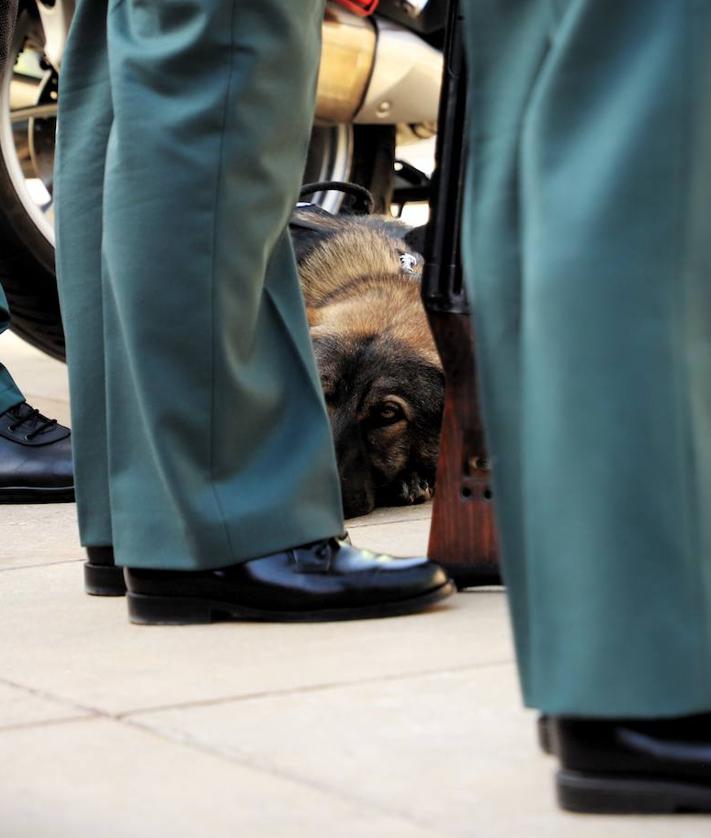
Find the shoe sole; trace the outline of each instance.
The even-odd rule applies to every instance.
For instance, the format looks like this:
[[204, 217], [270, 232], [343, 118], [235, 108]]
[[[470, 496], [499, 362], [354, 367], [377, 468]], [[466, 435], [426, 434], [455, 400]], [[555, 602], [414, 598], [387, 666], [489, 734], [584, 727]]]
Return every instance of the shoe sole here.
[[0, 504], [27, 504], [75, 502], [75, 495], [74, 488], [24, 487], [2, 487], [0, 491]]
[[98, 596], [123, 596], [127, 593], [122, 567], [93, 564], [89, 562], [84, 562], [84, 578], [85, 590], [87, 594]]
[[558, 801], [562, 809], [572, 812], [595, 814], [672, 814], [680, 812], [711, 812], [711, 787], [671, 781], [657, 780], [641, 777], [587, 774], [563, 769], [558, 772], [556, 781]]
[[456, 589], [453, 583], [449, 582], [421, 596], [405, 600], [378, 604], [360, 608], [334, 609], [304, 612], [271, 611], [247, 607], [210, 599], [186, 597], [166, 597], [133, 593], [127, 594], [129, 620], [133, 623], [144, 625], [174, 625], [203, 624], [224, 620], [267, 621], [272, 622], [321, 622], [399, 616], [414, 613], [434, 605], [454, 593]]
[[550, 719], [547, 715], [540, 715], [537, 720], [537, 737], [539, 746], [545, 755], [553, 755], [554, 751], [552, 740], [552, 735]]
[[503, 580], [498, 570], [492, 570], [488, 567], [481, 568], [471, 567], [463, 567], [459, 565], [449, 565], [443, 562], [441, 565], [450, 577], [455, 583], [459, 591], [472, 588], [493, 586], [500, 587], [504, 585]]

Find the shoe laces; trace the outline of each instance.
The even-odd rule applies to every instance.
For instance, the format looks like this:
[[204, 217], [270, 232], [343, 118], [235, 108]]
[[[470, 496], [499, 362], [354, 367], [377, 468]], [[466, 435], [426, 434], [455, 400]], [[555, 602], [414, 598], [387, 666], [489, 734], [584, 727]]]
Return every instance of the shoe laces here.
[[[26, 439], [31, 440], [41, 434], [53, 429], [57, 424], [57, 419], [50, 419], [42, 414], [38, 409], [32, 408], [26, 401], [6, 411], [14, 417], [14, 421], [7, 428], [12, 432], [14, 432], [23, 426], [36, 426], [26, 434]], [[21, 408], [26, 408], [25, 412]]]
[[313, 544], [314, 553], [318, 558], [325, 559], [329, 558], [334, 548], [339, 547], [335, 538], [327, 538], [314, 543]]
[[330, 559], [333, 553], [338, 551], [341, 546], [337, 537], [329, 537], [302, 545], [299, 549], [312, 550], [314, 555], [318, 558], [324, 560]]

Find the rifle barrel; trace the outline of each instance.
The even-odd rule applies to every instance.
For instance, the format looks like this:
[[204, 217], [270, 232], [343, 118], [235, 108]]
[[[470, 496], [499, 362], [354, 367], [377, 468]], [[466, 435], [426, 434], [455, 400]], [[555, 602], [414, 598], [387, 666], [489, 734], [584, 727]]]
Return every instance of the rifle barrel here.
[[465, 57], [461, 34], [459, 2], [452, 0], [449, 9], [445, 43], [445, 54], [442, 93], [440, 104], [431, 205], [432, 212], [425, 243], [425, 266], [422, 285], [423, 302], [429, 310], [465, 314], [468, 310], [463, 283], [460, 253], [460, 235], [466, 161], [466, 113], [467, 109]]

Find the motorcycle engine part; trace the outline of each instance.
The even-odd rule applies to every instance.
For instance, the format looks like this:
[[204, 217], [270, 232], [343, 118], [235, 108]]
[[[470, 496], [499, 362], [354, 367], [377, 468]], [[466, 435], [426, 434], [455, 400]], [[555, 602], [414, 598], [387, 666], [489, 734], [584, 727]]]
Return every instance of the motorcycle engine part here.
[[378, 10], [378, 16], [387, 18], [429, 38], [436, 38], [443, 33], [449, 0], [381, 0]]
[[443, 67], [442, 53], [411, 32], [399, 25], [383, 20], [377, 20], [378, 35], [374, 65], [363, 103], [354, 118], [354, 122], [373, 124], [381, 123], [392, 124], [407, 123], [411, 124], [431, 122], [437, 119]]
[[323, 182], [306, 183], [302, 185], [299, 195], [300, 199], [312, 194], [327, 191], [336, 191], [352, 197], [348, 211], [353, 214], [373, 214], [375, 204], [373, 196], [368, 189], [356, 183], [337, 181], [321, 181]]
[[393, 198], [393, 203], [401, 208], [409, 202], [429, 201], [431, 186], [431, 177], [415, 167], [403, 160], [395, 160], [395, 180]]
[[424, 140], [430, 139], [436, 135], [438, 125], [434, 122], [424, 122], [415, 124], [399, 124], [397, 127], [397, 143], [398, 147], [417, 143]]
[[405, 12], [407, 14], [412, 17], [416, 17], [420, 15], [428, 4], [429, 0], [398, 0], [398, 4]]
[[326, 9], [322, 33], [322, 52], [317, 89], [316, 117], [319, 121], [342, 123], [352, 122], [353, 117], [364, 101], [374, 62], [377, 37], [375, 27], [372, 21], [348, 12], [330, 2]]
[[373, 14], [379, 4], [379, 0], [335, 0], [342, 6], [360, 16], [367, 16]]

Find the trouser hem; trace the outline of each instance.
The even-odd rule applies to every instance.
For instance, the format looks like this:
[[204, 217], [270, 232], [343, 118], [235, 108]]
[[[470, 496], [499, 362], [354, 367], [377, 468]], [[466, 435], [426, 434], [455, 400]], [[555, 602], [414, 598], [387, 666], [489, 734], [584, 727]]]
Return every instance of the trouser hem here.
[[134, 568], [194, 572], [218, 569], [244, 563], [248, 561], [328, 538], [341, 536], [345, 531], [345, 526], [325, 524], [309, 530], [300, 528], [281, 532], [277, 539], [263, 538], [250, 540], [249, 546], [243, 550], [236, 548], [235, 553], [241, 555], [216, 557], [198, 554], [182, 557], [176, 561], [150, 552], [150, 548], [141, 550], [131, 545], [114, 545], [115, 555], [115, 563], [120, 566]]
[[637, 704], [630, 703], [622, 705], [596, 704], [586, 703], [526, 702], [526, 706], [530, 709], [535, 709], [546, 715], [598, 719], [615, 719], [619, 718], [652, 719], [674, 718], [702, 714], [711, 713], [711, 696], [706, 696], [697, 701], [685, 699], [672, 702], [668, 701], [656, 703], [652, 700]]
[[12, 384], [0, 390], [0, 414], [4, 413], [14, 407], [24, 402], [25, 400], [24, 396], [14, 384]]

